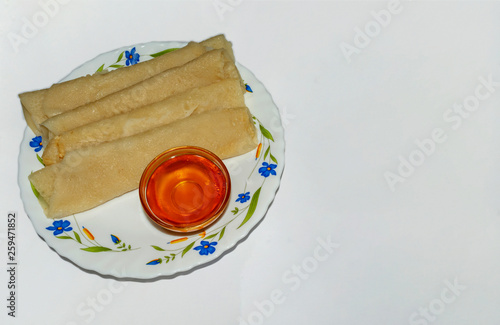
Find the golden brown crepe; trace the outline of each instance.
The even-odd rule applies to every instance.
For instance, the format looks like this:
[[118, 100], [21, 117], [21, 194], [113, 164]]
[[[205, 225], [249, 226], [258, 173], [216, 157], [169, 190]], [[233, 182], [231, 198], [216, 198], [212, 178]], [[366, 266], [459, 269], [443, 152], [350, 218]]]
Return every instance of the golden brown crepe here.
[[223, 34], [219, 34], [199, 43], [202, 45], [208, 47], [212, 49], [224, 49], [228, 52], [234, 63], [235, 59], [231, 42], [229, 42]]
[[20, 94], [19, 95], [23, 110], [24, 115], [28, 125], [36, 135], [41, 135], [40, 124], [48, 118], [42, 109], [43, 100], [48, 89], [43, 89], [41, 90], [33, 91]]
[[184, 65], [170, 69], [132, 86], [112, 94], [97, 101], [79, 107], [48, 119], [42, 123], [43, 137], [50, 139], [54, 136], [73, 129], [77, 127], [132, 110], [142, 106], [154, 103], [192, 88], [203, 86], [226, 79], [241, 79], [238, 70], [226, 51], [222, 49], [212, 50], [189, 62]]
[[256, 130], [247, 107], [213, 110], [196, 115], [132, 136], [69, 152], [61, 162], [44, 168], [31, 174], [29, 179], [40, 195], [45, 214], [50, 218], [59, 218], [90, 209], [125, 193], [138, 188], [140, 177], [147, 164], [156, 156], [162, 152], [173, 147], [187, 145], [204, 147], [223, 159], [243, 154], [255, 148], [256, 144]]
[[98, 73], [57, 84], [52, 85], [48, 90], [45, 96], [42, 109], [47, 116], [51, 117], [67, 111], [79, 106], [84, 105], [104, 97], [117, 91], [126, 88], [151, 77], [168, 69], [182, 65], [198, 57], [206, 52], [206, 47], [196, 43], [190, 43], [186, 47], [182, 48], [177, 51], [173, 51], [154, 59], [136, 64], [124, 69], [118, 69], [108, 73]]
[[42, 157], [44, 162], [47, 166], [58, 162], [63, 159], [66, 153], [77, 149], [128, 136], [143, 132], [159, 126], [165, 125], [179, 119], [185, 118], [192, 115], [199, 114], [211, 109], [222, 108], [240, 107], [245, 106], [244, 97], [239, 79], [228, 79], [202, 87], [198, 87], [168, 98], [162, 101], [141, 107], [132, 111], [84, 125], [63, 133], [53, 138], [45, 148]]
[[32, 121], [28, 125], [37, 136], [42, 134], [39, 125], [48, 118], [102, 98], [117, 91], [124, 89], [164, 71], [185, 64], [211, 49], [226, 49], [234, 62], [234, 57], [231, 45], [223, 35], [217, 35], [200, 43], [190, 42], [187, 46], [160, 56], [148, 61], [141, 62], [132, 66], [115, 70], [105, 73], [99, 73], [52, 85], [50, 88], [23, 93], [19, 95], [23, 108], [23, 112], [27, 121]]

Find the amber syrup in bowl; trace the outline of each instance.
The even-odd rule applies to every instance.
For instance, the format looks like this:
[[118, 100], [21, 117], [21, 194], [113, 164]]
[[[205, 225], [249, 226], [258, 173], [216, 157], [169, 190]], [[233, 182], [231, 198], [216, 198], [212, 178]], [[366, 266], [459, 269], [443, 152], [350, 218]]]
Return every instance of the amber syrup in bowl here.
[[178, 147], [166, 151], [152, 160], [143, 173], [140, 181], [139, 192], [141, 202], [148, 216], [157, 224], [166, 229], [179, 232], [189, 232], [199, 230], [208, 226], [217, 220], [220, 215], [224, 212], [228, 204], [231, 188], [230, 176], [223, 162], [213, 153], [205, 149], [197, 147]]

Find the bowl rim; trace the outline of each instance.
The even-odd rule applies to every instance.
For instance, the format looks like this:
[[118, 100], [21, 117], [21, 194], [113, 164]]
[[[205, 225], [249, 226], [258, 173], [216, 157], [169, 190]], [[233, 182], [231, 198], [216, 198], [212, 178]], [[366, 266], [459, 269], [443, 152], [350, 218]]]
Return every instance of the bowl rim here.
[[[181, 233], [185, 233], [198, 231], [208, 227], [221, 217], [227, 208], [231, 193], [231, 178], [226, 166], [220, 158], [214, 153], [208, 149], [196, 146], [189, 146], [179, 146], [171, 148], [159, 154], [148, 163], [141, 176], [139, 184], [139, 195], [141, 204], [149, 219], [159, 226], [167, 230]], [[226, 190], [222, 199], [217, 209], [213, 215], [199, 223], [192, 223], [179, 226], [168, 223], [153, 212], [148, 203], [146, 192], [147, 187], [152, 174], [157, 168], [170, 159], [185, 155], [196, 155], [208, 159], [218, 167], [222, 172], [226, 185]]]

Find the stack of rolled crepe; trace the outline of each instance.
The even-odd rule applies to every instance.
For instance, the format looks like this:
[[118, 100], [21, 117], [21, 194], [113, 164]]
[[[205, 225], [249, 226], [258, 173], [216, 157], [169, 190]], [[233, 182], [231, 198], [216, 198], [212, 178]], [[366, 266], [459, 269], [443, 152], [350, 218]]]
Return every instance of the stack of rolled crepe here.
[[213, 152], [223, 159], [244, 154], [256, 147], [256, 133], [249, 109], [245, 106], [243, 85], [235, 63], [231, 45], [222, 34], [199, 43], [190, 42], [187, 46], [142, 63], [102, 74], [97, 74], [54, 85], [47, 89], [19, 94], [28, 126], [38, 135], [42, 135], [45, 147], [42, 157], [46, 167], [31, 174], [29, 180], [39, 193], [39, 198], [45, 213], [50, 218], [59, 218], [87, 210], [137, 188], [143, 170], [155, 156], [173, 147], [187, 145], [203, 147]]

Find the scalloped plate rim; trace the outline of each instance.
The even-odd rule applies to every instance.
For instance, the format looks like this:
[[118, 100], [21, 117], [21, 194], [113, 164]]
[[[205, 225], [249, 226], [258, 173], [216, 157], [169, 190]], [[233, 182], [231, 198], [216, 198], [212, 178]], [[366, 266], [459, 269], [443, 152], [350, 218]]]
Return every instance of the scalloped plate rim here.
[[[212, 254], [203, 258], [198, 258], [195, 263], [188, 264], [177, 268], [163, 268], [155, 272], [144, 274], [123, 274], [118, 272], [114, 269], [110, 270], [97, 267], [90, 267], [82, 264], [76, 256], [67, 253], [63, 246], [58, 243], [50, 231], [40, 232], [35, 225], [34, 217], [28, 211], [30, 207], [27, 201], [23, 199], [23, 193], [26, 192], [27, 183], [26, 175], [21, 175], [21, 159], [29, 152], [21, 146], [28, 142], [31, 130], [26, 127], [20, 147], [18, 166], [18, 183], [20, 191], [20, 196], [23, 202], [24, 209], [37, 233], [46, 243], [49, 247], [53, 249], [62, 257], [67, 259], [79, 267], [85, 270], [103, 275], [126, 279], [131, 279], [152, 280], [164, 277], [169, 277], [190, 271], [203, 265], [208, 265], [225, 255], [225, 253], [230, 251], [248, 237], [265, 216], [273, 202], [280, 185], [285, 163], [285, 146], [284, 131], [281, 125], [281, 120], [277, 111], [277, 116], [281, 130], [275, 136], [275, 143], [281, 143], [281, 149], [274, 154], [279, 157], [279, 163], [276, 169], [277, 175], [274, 177], [275, 181], [266, 183], [265, 191], [273, 195], [261, 196], [259, 203], [253, 217], [247, 224], [246, 230], [239, 231], [237, 235], [233, 236], [233, 240], [223, 246], [219, 246], [217, 250]], [[92, 59], [80, 65], [60, 81], [70, 80], [74, 77], [77, 77], [73, 75], [80, 70], [86, 69], [90, 64], [110, 55], [114, 55], [132, 47], [169, 46], [181, 46], [187, 42], [169, 41], [155, 41], [128, 46], [125, 46], [96, 56]], [[241, 74], [249, 75], [262, 86], [265, 92], [262, 96], [268, 96], [267, 101], [278, 111], [277, 107], [270, 94], [265, 88], [263, 84], [257, 79], [253, 73], [237, 62]], [[33, 195], [30, 187], [27, 195]]]

